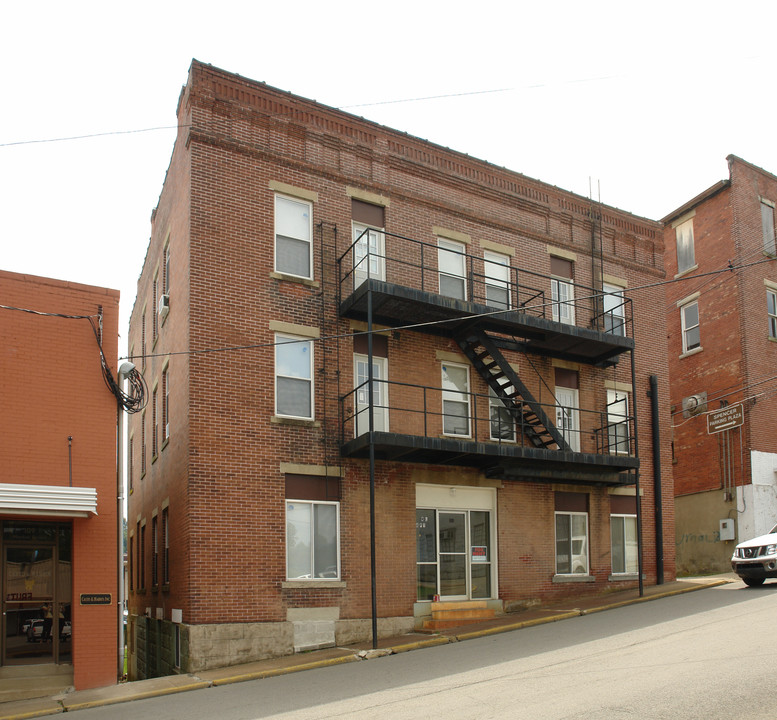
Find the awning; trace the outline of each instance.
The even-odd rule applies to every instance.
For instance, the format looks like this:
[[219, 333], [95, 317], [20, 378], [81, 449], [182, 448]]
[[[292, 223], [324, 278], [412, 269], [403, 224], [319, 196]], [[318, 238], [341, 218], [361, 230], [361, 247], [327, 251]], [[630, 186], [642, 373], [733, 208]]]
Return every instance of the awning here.
[[97, 488], [0, 483], [0, 514], [27, 515], [53, 517], [87, 517], [97, 514]]

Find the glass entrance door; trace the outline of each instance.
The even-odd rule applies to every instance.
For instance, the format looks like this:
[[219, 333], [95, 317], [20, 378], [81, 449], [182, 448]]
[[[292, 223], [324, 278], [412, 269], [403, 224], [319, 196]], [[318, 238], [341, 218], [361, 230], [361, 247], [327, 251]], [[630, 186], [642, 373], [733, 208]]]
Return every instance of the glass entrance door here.
[[459, 511], [426, 509], [418, 508], [416, 521], [417, 543], [417, 572], [418, 600], [432, 600], [436, 595], [442, 600], [458, 600], [491, 597], [492, 560], [491, 555], [491, 513], [487, 511]]
[[445, 512], [439, 511], [438, 516], [439, 540], [439, 594], [441, 599], [464, 599], [468, 598], [467, 562], [466, 512]]
[[4, 521], [3, 526], [4, 544], [2, 550], [2, 604], [3, 620], [2, 665], [11, 665], [69, 662], [71, 658], [72, 625], [71, 620], [71, 565], [70, 561], [71, 527], [67, 524]]
[[6, 546], [4, 550], [4, 609], [5, 627], [4, 664], [22, 664], [34, 662], [53, 662], [56, 643], [52, 636], [55, 614], [55, 550], [54, 546], [22, 547]]

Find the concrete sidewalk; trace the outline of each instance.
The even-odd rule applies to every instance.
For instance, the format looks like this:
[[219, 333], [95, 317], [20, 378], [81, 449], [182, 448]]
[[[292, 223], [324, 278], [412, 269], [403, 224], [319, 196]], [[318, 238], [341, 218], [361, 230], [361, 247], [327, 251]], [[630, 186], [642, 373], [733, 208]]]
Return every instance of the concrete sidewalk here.
[[637, 589], [615, 592], [602, 597], [582, 598], [549, 607], [541, 607], [506, 615], [483, 622], [440, 631], [433, 634], [413, 634], [381, 639], [374, 650], [371, 642], [351, 646], [326, 649], [191, 674], [170, 676], [120, 684], [97, 689], [77, 691], [57, 696], [0, 703], [0, 720], [20, 720], [186, 691], [257, 679], [344, 663], [352, 662], [505, 632], [570, 618], [729, 583], [735, 580], [735, 575], [718, 575], [709, 577], [687, 578], [656, 586], [645, 587], [641, 598]]

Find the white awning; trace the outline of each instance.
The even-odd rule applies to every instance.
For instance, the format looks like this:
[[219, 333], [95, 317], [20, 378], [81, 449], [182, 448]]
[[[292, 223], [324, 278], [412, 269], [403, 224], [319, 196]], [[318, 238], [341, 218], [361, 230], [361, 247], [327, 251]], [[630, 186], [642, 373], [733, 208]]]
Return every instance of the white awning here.
[[67, 517], [87, 517], [97, 514], [97, 489], [93, 488], [0, 483], [0, 514]]

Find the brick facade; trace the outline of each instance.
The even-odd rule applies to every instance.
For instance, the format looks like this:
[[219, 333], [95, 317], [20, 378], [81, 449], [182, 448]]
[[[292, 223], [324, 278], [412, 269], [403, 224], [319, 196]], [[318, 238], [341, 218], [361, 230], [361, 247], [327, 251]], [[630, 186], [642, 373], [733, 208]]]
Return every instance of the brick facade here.
[[[766, 291], [777, 288], [777, 278], [771, 253], [765, 252], [761, 210], [762, 200], [773, 204], [777, 199], [777, 177], [735, 156], [729, 156], [729, 176], [665, 218], [667, 275], [678, 279], [667, 290], [667, 316], [672, 407], [675, 490], [677, 497], [677, 521], [678, 568], [685, 573], [726, 571], [735, 540], [720, 540], [720, 520], [733, 520], [739, 541], [768, 531], [777, 514], [772, 492], [775, 482], [773, 472], [753, 469], [758, 456], [775, 458], [777, 443], [769, 425], [774, 413], [773, 379], [777, 347], [769, 326]], [[714, 434], [707, 433], [707, 413], [743, 402], [744, 425]], [[692, 223], [696, 265], [685, 272], [678, 272], [676, 229], [679, 222]], [[682, 333], [681, 307], [690, 302], [698, 305], [700, 346], [684, 353]], [[688, 409], [688, 398], [698, 396], [707, 403], [698, 406], [698, 412]]]
[[[328, 627], [337, 643], [370, 636], [370, 462], [342, 449], [354, 432], [353, 422], [342, 419], [353, 411], [354, 361], [367, 320], [355, 311], [347, 318], [339, 304], [354, 288], [341, 280], [352, 269], [352, 222], [359, 202], [370, 206], [385, 222], [387, 275], [404, 287], [428, 285], [439, 237], [463, 243], [474, 273], [482, 272], [484, 251], [500, 251], [521, 276], [516, 295], [542, 285], [536, 311], [550, 317], [552, 258], [573, 264], [581, 327], [591, 327], [589, 287], [617, 281], [627, 290], [663, 280], [663, 235], [660, 224], [603, 206], [545, 184], [195, 61], [178, 104], [180, 132], [152, 223], [151, 238], [130, 323], [129, 348], [151, 389], [169, 379], [169, 440], [157, 426], [156, 455], [152, 451], [153, 408], [135, 416], [130, 430], [133, 450], [129, 516], [132, 584], [130, 593], [132, 673], [137, 678], [166, 673], [176, 664], [164, 659], [152, 667], [143, 641], [151, 618], [178, 627], [181, 671], [206, 667], [205, 636], [218, 665], [291, 652]], [[489, 476], [477, 456], [470, 464], [378, 459], [374, 468], [379, 633], [411, 629], [419, 616], [415, 509], [419, 493], [480, 491], [483, 503], [493, 497], [489, 602], [509, 611], [545, 599], [633, 586], [637, 575], [612, 575], [609, 516], [614, 495], [634, 493], [633, 480], [601, 482], [535, 463], [522, 479]], [[583, 422], [582, 453], [597, 457], [604, 473], [611, 461], [596, 455], [593, 410], [601, 426], [608, 388], [628, 389], [630, 406], [636, 404], [643, 515], [644, 570], [647, 582], [656, 582], [656, 555], [661, 555], [667, 580], [675, 575], [671, 542], [657, 552], [648, 385], [650, 375], [658, 376], [661, 417], [669, 416], [662, 288], [634, 292], [634, 378], [626, 352], [618, 363], [601, 367], [558, 354], [521, 352], [517, 343], [504, 348], [504, 356], [539, 401], [553, 405], [554, 378], [563, 372], [575, 374]], [[430, 437], [430, 445], [445, 445], [440, 405], [441, 367], [447, 363], [468, 368], [472, 404], [488, 404], [488, 388], [453, 338], [435, 330], [401, 327], [419, 318], [408, 317], [399, 322], [378, 321], [381, 352], [387, 356], [390, 431]], [[301, 580], [287, 577], [286, 487], [303, 475], [339, 488], [338, 570], [331, 579]], [[314, 416], [309, 420], [292, 419], [276, 411], [274, 342], [278, 333], [312, 340]], [[584, 578], [564, 578], [555, 571], [554, 495], [571, 491], [583, 494], [589, 507], [589, 569]], [[298, 277], [276, 270], [276, 195], [311, 205], [312, 276]], [[169, 584], [150, 585], [152, 519], [169, 515]], [[673, 534], [669, 426], [661, 425], [664, 533]], [[166, 289], [170, 310], [154, 336], [158, 298]], [[479, 439], [489, 434], [489, 419], [482, 411], [470, 429]], [[139, 579], [141, 543], [146, 579]]]
[[[76, 690], [115, 684], [118, 675], [117, 600], [118, 535], [116, 489], [116, 400], [103, 381], [98, 343], [87, 316], [92, 318], [100, 332], [106, 362], [115, 373], [117, 357], [119, 295], [118, 291], [0, 271], [0, 327], [3, 340], [0, 350], [0, 376], [3, 384], [0, 441], [0, 456], [3, 460], [0, 518], [3, 528], [3, 582], [9, 582], [14, 570], [7, 568], [15, 548], [40, 557], [57, 545], [58, 571], [43, 569], [47, 579], [37, 583], [26, 577], [19, 603], [11, 602], [13, 587], [4, 587], [4, 665], [16, 664], [32, 653], [41, 662], [52, 661], [52, 651], [19, 637], [15, 618], [26, 620], [40, 613], [38, 606], [53, 596], [62, 611], [62, 621], [70, 621], [73, 639], [58, 642], [59, 662], [72, 662]], [[80, 488], [96, 490], [95, 512], [83, 512], [68, 505], [68, 495]], [[15, 508], [5, 492], [18, 484], [29, 486], [20, 506]], [[81, 594], [109, 594], [110, 605], [87, 605], [80, 602]], [[58, 544], [47, 535], [56, 527], [65, 539]], [[54, 493], [56, 500], [37, 500], [37, 491]], [[36, 314], [9, 308], [33, 310]]]

